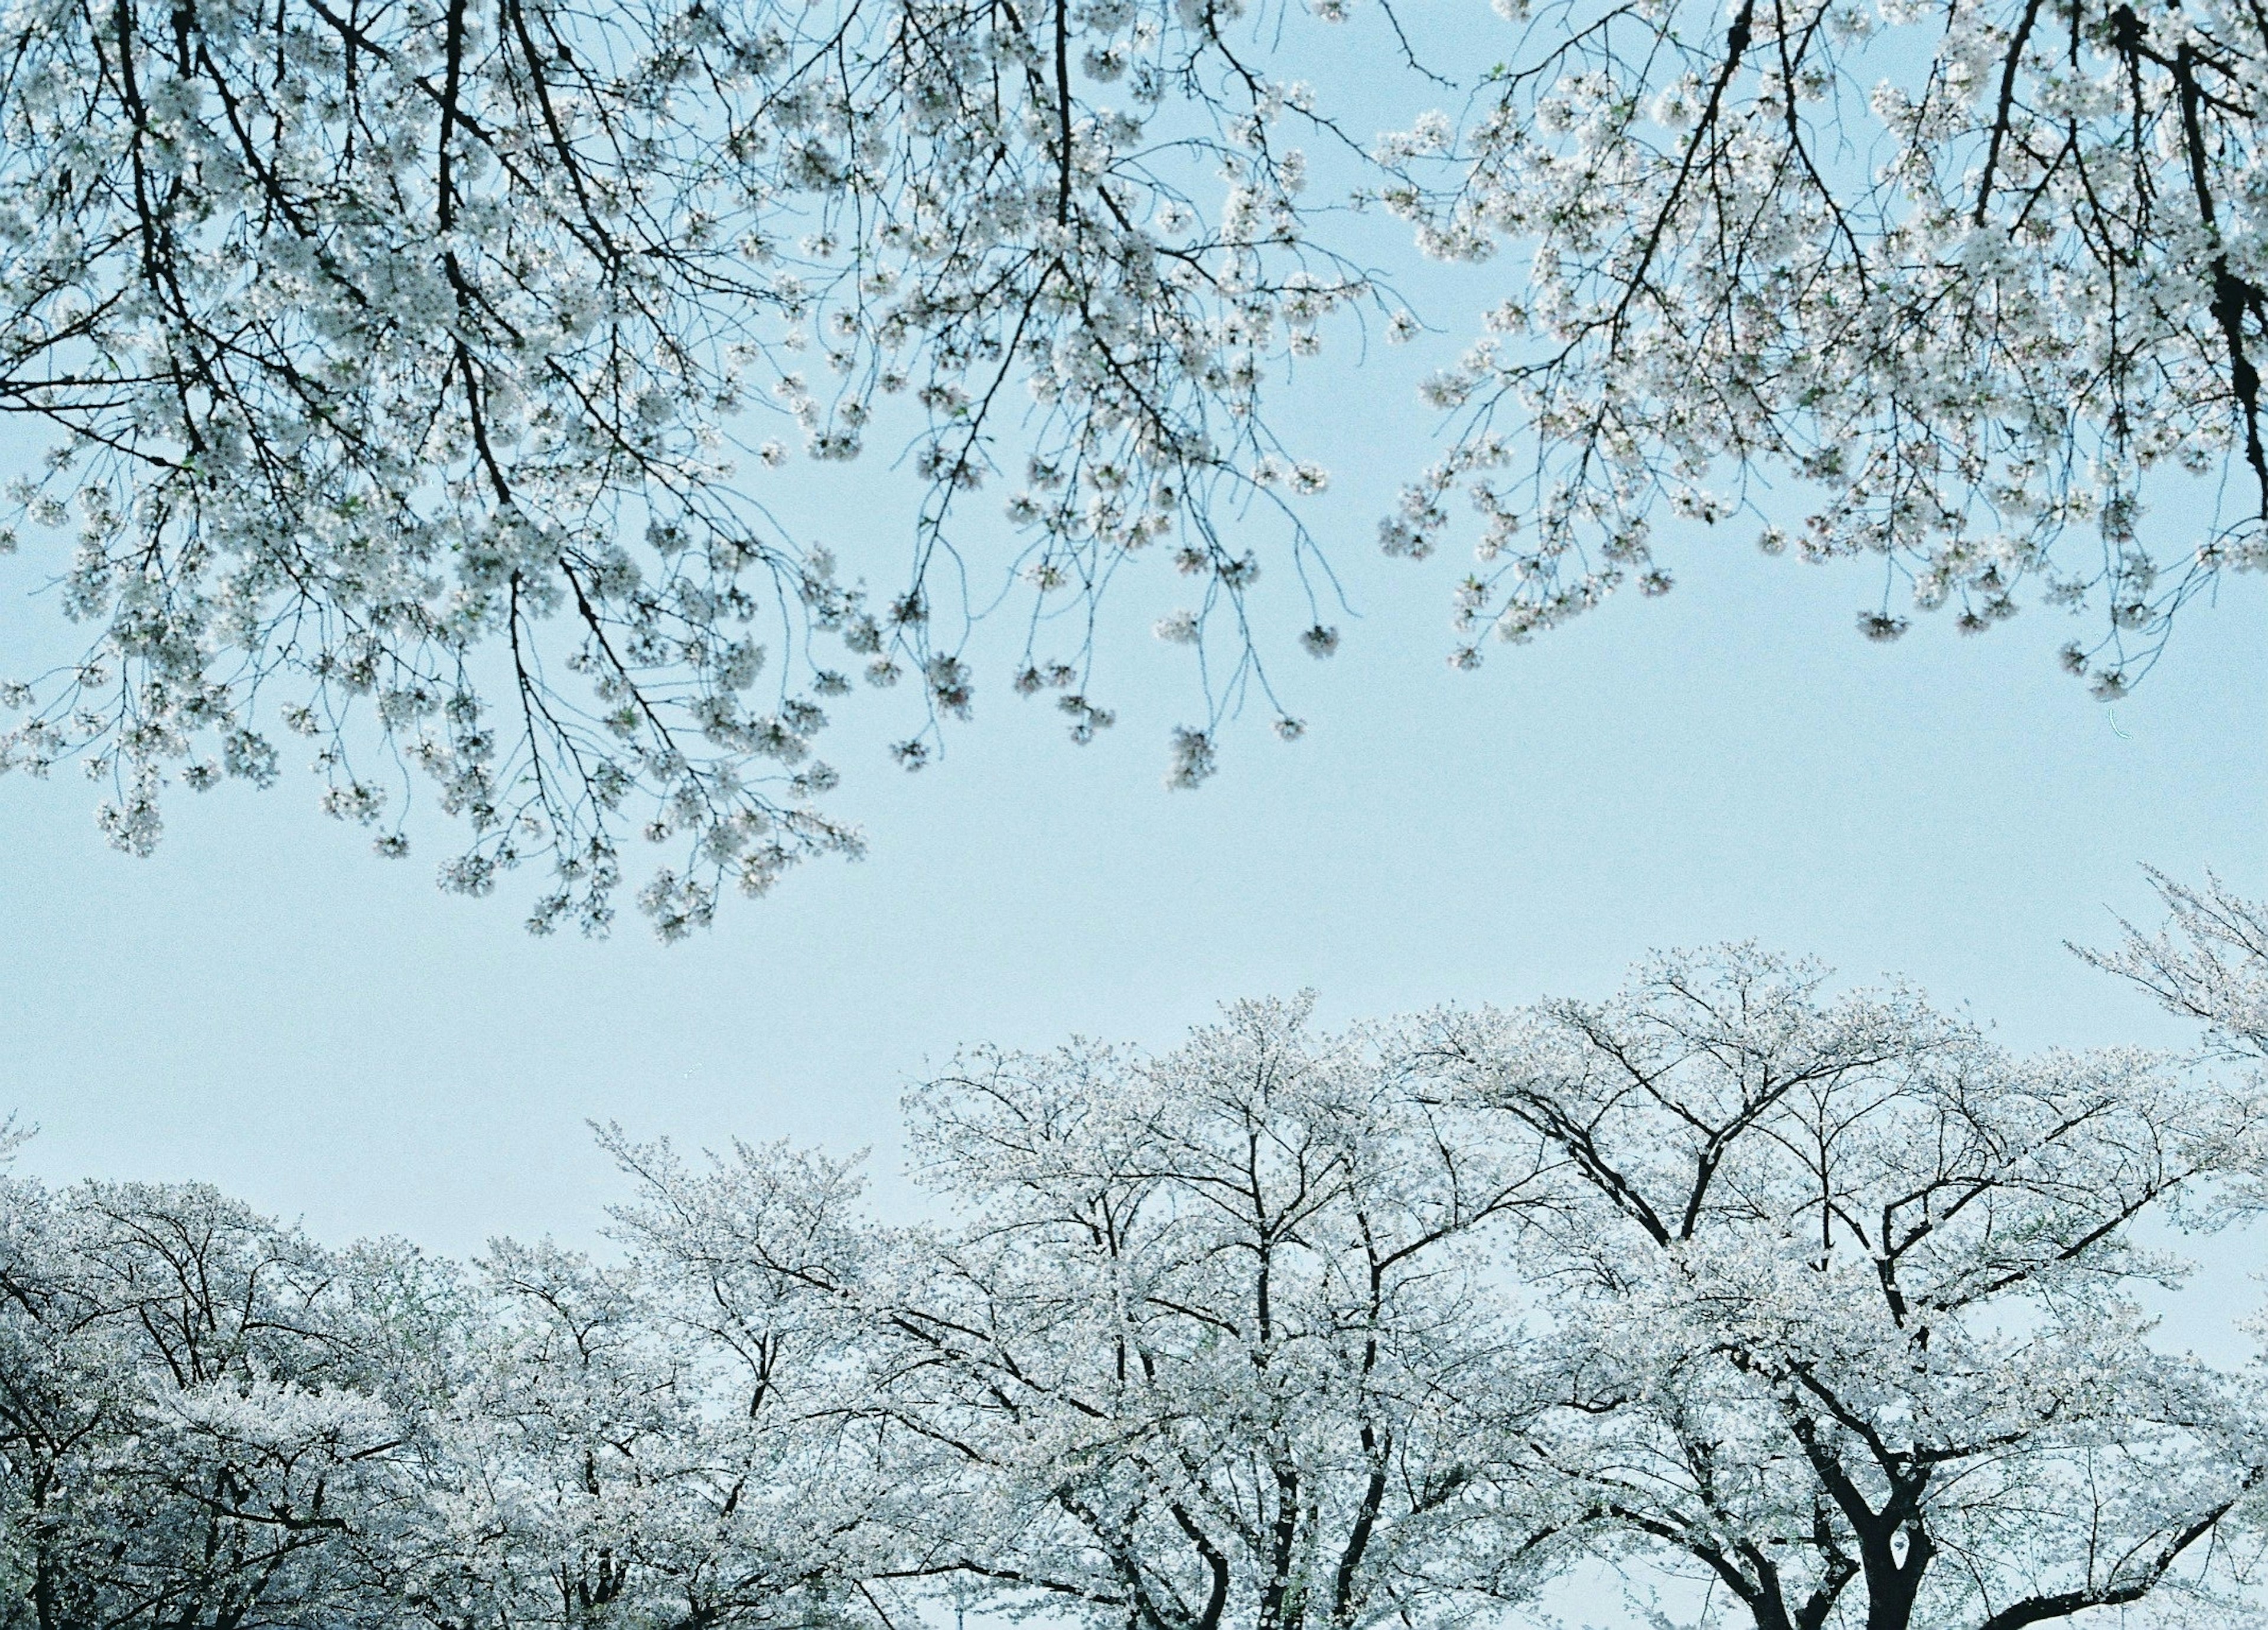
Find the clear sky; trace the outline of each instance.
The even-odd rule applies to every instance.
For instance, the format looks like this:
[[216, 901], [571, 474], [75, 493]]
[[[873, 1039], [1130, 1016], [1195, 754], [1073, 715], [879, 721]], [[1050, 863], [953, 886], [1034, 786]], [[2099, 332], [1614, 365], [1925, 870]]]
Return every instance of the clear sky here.
[[[907, 721], [854, 699], [826, 754], [846, 774], [836, 808], [866, 824], [872, 858], [805, 868], [765, 902], [729, 901], [714, 932], [664, 949], [629, 917], [612, 940], [531, 940], [519, 927], [527, 890], [470, 902], [434, 889], [435, 834], [406, 862], [373, 859], [365, 834], [317, 815], [313, 778], [290, 768], [278, 789], [175, 795], [158, 856], [137, 862], [103, 847], [87, 781], [0, 779], [0, 1102], [42, 1127], [24, 1163], [40, 1175], [203, 1177], [328, 1237], [393, 1231], [454, 1251], [502, 1232], [588, 1237], [615, 1188], [584, 1127], [593, 1117], [692, 1143], [785, 1135], [889, 1151], [902, 1087], [966, 1040], [1043, 1046], [1075, 1032], [1166, 1044], [1223, 999], [1314, 986], [1334, 1019], [1457, 1000], [1602, 993], [1648, 948], [1745, 937], [1822, 957], [1856, 980], [1903, 971], [2022, 1045], [2183, 1038], [2176, 1026], [2066, 951], [2154, 908], [2139, 863], [2268, 893], [2268, 582], [2242, 579], [2185, 613], [2169, 656], [2133, 698], [2105, 708], [2055, 668], [2064, 617], [2040, 606], [1977, 640], [1933, 618], [1889, 647], [1860, 639], [1853, 614], [1877, 602], [1878, 568], [1764, 559], [1747, 527], [1664, 527], [1675, 593], [1622, 601], [1466, 675], [1447, 670], [1448, 593], [1469, 536], [1424, 567], [1380, 559], [1370, 540], [1398, 482], [1429, 455], [1412, 380], [1451, 353], [1447, 341], [1308, 366], [1292, 393], [1298, 446], [1332, 465], [1335, 486], [1310, 512], [1347, 580], [1346, 644], [1329, 664], [1278, 658], [1307, 739], [1282, 745], [1251, 715], [1227, 734], [1220, 775], [1196, 793], [1162, 789], [1167, 728], [1196, 715], [1185, 656], [1144, 632], [1182, 586], [1157, 557], [1129, 583], [1099, 696], [1121, 719], [1094, 747], [1070, 746], [1052, 710], [1007, 693], [1012, 650], [980, 652], [977, 721], [953, 729], [945, 762], [912, 778], [887, 763], [880, 743]], [[793, 464], [765, 481], [787, 522], [883, 583], [902, 560], [909, 489], [896, 476]], [[29, 596], [52, 563], [0, 558], [0, 678], [53, 638]]]
[[[1465, 676], [1445, 669], [1445, 578], [1345, 551], [1360, 619], [1335, 661], [1292, 671], [1312, 734], [1285, 746], [1253, 719], [1232, 734], [1220, 776], [1194, 794], [1161, 788], [1166, 727], [1188, 714], [1178, 653], [1141, 639], [1116, 653], [1121, 726], [1084, 751], [996, 681], [939, 766], [908, 778], [853, 730], [836, 748], [873, 857], [796, 874], [768, 902], [732, 902], [714, 932], [666, 949], [630, 922], [608, 942], [526, 938], [512, 900], [466, 901], [434, 890], [431, 855], [390, 865], [313, 809], [313, 778], [174, 800], [166, 844], [145, 863], [101, 845], [85, 781], [0, 779], [0, 1018], [7, 1103], [42, 1126], [26, 1163], [40, 1174], [203, 1177], [332, 1237], [382, 1230], [462, 1250], [498, 1232], [587, 1236], [613, 1187], [583, 1128], [595, 1116], [693, 1142], [787, 1135], [889, 1148], [902, 1087], [964, 1040], [1044, 1045], [1073, 1031], [1164, 1044], [1226, 997], [1314, 986], [1335, 1017], [1551, 992], [1601, 994], [1648, 947], [1746, 936], [1822, 956], [1853, 978], [1898, 970], [1997, 1024], [2019, 1045], [2177, 1037], [2169, 1023], [2063, 949], [2153, 905], [2137, 863], [2267, 890], [2268, 688], [2260, 582], [2191, 611], [2170, 657], [2133, 699], [2106, 709], [2053, 669], [2060, 618], [2038, 608], [1977, 641], [1931, 622], [1888, 648], [1852, 631], [1866, 574], [1764, 559], [1732, 537], [1679, 540], [1680, 588], [1660, 601], [1628, 601]], [[1344, 528], [1358, 541], [1386, 483], [1342, 458]], [[25, 627], [19, 570], [0, 631]]]

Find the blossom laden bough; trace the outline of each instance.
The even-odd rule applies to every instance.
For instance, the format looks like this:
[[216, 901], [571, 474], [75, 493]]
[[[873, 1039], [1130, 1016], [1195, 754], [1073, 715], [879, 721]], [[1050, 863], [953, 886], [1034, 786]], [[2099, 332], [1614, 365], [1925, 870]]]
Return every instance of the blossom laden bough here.
[[[1425, 254], [1511, 269], [1480, 337], [1424, 389], [1452, 438], [1379, 530], [1389, 556], [1432, 555], [1462, 502], [1479, 515], [1478, 561], [1454, 588], [1454, 666], [1560, 624], [1624, 586], [1671, 592], [1667, 527], [1756, 523], [1766, 552], [1880, 563], [1883, 588], [1856, 625], [1886, 643], [1934, 610], [1982, 632], [2035, 598], [2095, 616], [2059, 660], [2106, 701], [2132, 690], [2187, 600], [2268, 557], [2258, 354], [2268, 341], [2260, 100], [2268, 27], [2254, 5], [1973, 0], [1504, 4], [1513, 41], [1460, 119], [1434, 113], [1366, 147], [1302, 74], [1297, 18], [1239, 0], [611, 1], [593, 10], [545, 0], [17, 1], [0, 102], [0, 408], [51, 436], [40, 472], [14, 484], [1, 545], [54, 557], [54, 606], [93, 631], [82, 653], [8, 688], [0, 769], [82, 765], [111, 788], [99, 822], [129, 852], [158, 843], [169, 785], [269, 785], [305, 735], [329, 813], [405, 855], [418, 791], [464, 823], [442, 881], [478, 895], [525, 863], [549, 869], [529, 926], [606, 928], [623, 883], [666, 938], [707, 924], [728, 890], [760, 895], [805, 859], [859, 849], [818, 745], [854, 693], [905, 685], [917, 715], [890, 750], [919, 769], [983, 691], [971, 624], [1004, 604], [1027, 614], [1007, 689], [1052, 698], [1075, 742], [1116, 720], [1095, 656], [1104, 601], [1145, 556], [1192, 579], [1160, 633], [1193, 651], [1204, 705], [1171, 740], [1168, 785], [1200, 783], [1244, 706], [1300, 734], [1266, 659], [1278, 634], [1316, 657], [1336, 649], [1337, 582], [1301, 517], [1331, 478], [1283, 439], [1276, 388], [1360, 307], [1398, 344], [1425, 328], [1338, 234], [1346, 186], [1411, 223]], [[896, 446], [922, 493], [905, 556], [843, 560], [779, 524], [763, 498], [792, 459], [836, 463]]]
[[2268, 219], [2261, 213], [2268, 22], [2250, 5], [1971, 0], [1930, 9], [1899, 0], [1652, 0], [1632, 6], [1498, 0], [1513, 40], [1458, 127], [1437, 114], [1381, 144], [1385, 207], [1413, 222], [1425, 253], [1458, 262], [1510, 253], [1510, 284], [1477, 341], [1425, 391], [1456, 429], [1451, 451], [1409, 488], [1381, 535], [1389, 554], [1429, 553], [1460, 494], [1479, 515], [1481, 572], [1457, 603], [1462, 666], [1489, 635], [1517, 643], [1580, 614], [1628, 582], [1660, 591], [1657, 528], [1670, 517], [1721, 527], [1754, 513], [1766, 552], [1881, 561], [1886, 586], [1859, 628], [1875, 640], [1904, 632], [1900, 600], [1978, 633], [2014, 615], [2027, 595], [2094, 615], [2095, 632], [2068, 648], [2065, 665], [2115, 700], [2154, 661], [2176, 611], [2228, 571], [2268, 564], [2268, 476], [2258, 367], [2268, 342]]
[[[115, 788], [100, 821], [112, 843], [144, 854], [159, 840], [164, 785], [275, 779], [281, 729], [312, 740], [328, 813], [373, 828], [380, 854], [407, 852], [406, 795], [422, 782], [469, 833], [442, 881], [475, 895], [529, 860], [553, 872], [530, 926], [606, 927], [637, 831], [674, 852], [637, 893], [665, 937], [706, 921], [725, 887], [759, 894], [805, 858], [858, 851], [858, 832], [825, 808], [838, 776], [813, 749], [859, 666], [875, 687], [920, 675], [929, 712], [904, 761], [933, 755], [938, 719], [969, 711], [965, 575], [953, 563], [968, 493], [1012, 472], [1011, 578], [1032, 594], [1036, 639], [1098, 598], [1128, 557], [1172, 538], [1226, 608], [1243, 653], [1215, 715], [1265, 682], [1241, 608], [1252, 567], [1214, 528], [1219, 504], [1320, 492], [1324, 473], [1281, 452], [1257, 409], [1264, 378], [1371, 284], [1363, 271], [1307, 241], [1300, 131], [1341, 141], [1305, 90], [1248, 64], [1235, 6], [1091, 0], [1037, 9], [939, 0], [782, 8], [762, 0], [638, 0], [590, 11], [533, 0], [294, 0], [279, 9], [226, 0], [162, 7], [25, 0], [0, 122], [0, 406], [55, 432], [42, 472], [12, 489], [19, 537], [76, 532], [59, 608], [98, 631], [87, 656], [12, 691], [0, 764], [38, 774], [75, 760]], [[884, 596], [773, 522], [751, 477], [791, 456], [851, 460], [885, 421], [906, 435], [929, 492], [908, 578]], [[1107, 726], [1084, 634], [1023, 664], [1061, 675], [1074, 740]]]

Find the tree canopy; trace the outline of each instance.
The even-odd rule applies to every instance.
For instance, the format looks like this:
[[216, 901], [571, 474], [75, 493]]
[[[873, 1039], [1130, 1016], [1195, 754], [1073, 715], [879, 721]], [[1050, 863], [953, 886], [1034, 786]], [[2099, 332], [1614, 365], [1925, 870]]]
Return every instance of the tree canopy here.
[[[1307, 524], [1329, 474], [1285, 439], [1305, 358], [1365, 338], [1485, 329], [1407, 410], [1446, 424], [1443, 454], [1378, 527], [1389, 555], [1432, 553], [1460, 493], [1479, 513], [1478, 567], [1454, 585], [1456, 664], [1565, 621], [1626, 584], [1666, 592], [1681, 519], [1817, 558], [1876, 557], [1884, 584], [1861, 629], [1894, 638], [1918, 607], [1984, 630], [2033, 596], [2088, 612], [2064, 660], [2111, 697], [2146, 670], [2183, 603], [2264, 555], [2258, 356], [2268, 325], [2258, 107], [2267, 24], [2256, 5], [1876, 0], [1517, 4], [1430, 36], [1385, 5], [1143, 0], [180, 0], [168, 5], [21, 0], [0, 82], [0, 408], [48, 432], [46, 458], [15, 483], [8, 542], [87, 634], [85, 655], [11, 682], [0, 766], [39, 773], [75, 760], [113, 785], [101, 825], [127, 851], [158, 842], [165, 785], [273, 780], [291, 733], [310, 738], [328, 809], [404, 853], [413, 785], [464, 823], [444, 884], [480, 894], [523, 861], [547, 871], [530, 924], [607, 926], [633, 833], [664, 845], [634, 891], [666, 936], [707, 921], [725, 887], [759, 894], [799, 859], [858, 847], [816, 742], [848, 693], [909, 681], [921, 697], [896, 756], [918, 767], [983, 685], [1050, 697], [1082, 741], [1114, 720], [1094, 644], [1114, 582], [1160, 557], [1194, 579], [1197, 604], [1156, 631], [1198, 649], [1203, 704], [1172, 739], [1171, 785], [1211, 773], [1225, 719], [1248, 705], [1300, 732], [1272, 662], [1339, 644], [1332, 564]], [[766, 503], [789, 460], [848, 461], [869, 447], [910, 464], [911, 547], [845, 560], [777, 523]], [[1501, 254], [1487, 314], [1411, 306], [1418, 260]], [[967, 647], [972, 618], [1008, 606], [1030, 619], [1011, 672], [981, 675]], [[1377, 33], [1350, 84], [1314, 31], [1343, 23]], [[1381, 266], [1370, 215], [1406, 222], [1410, 264]], [[1344, 112], [1385, 103], [1407, 128], [1381, 136]]]
[[[387, 1240], [329, 1249], [201, 1185], [37, 1183], [0, 1173], [0, 1624], [26, 1630], [622, 1624], [888, 1630], [924, 1613], [987, 1612], [1127, 1630], [1322, 1630], [1543, 1622], [1560, 1591], [1673, 1624], [1778, 1630], [2012, 1630], [2117, 1612], [2124, 1624], [2261, 1623], [2257, 1558], [2268, 1537], [2268, 1435], [2257, 1356], [2200, 1358], [2156, 1324], [2185, 1294], [2189, 1243], [2260, 1213], [2268, 1162], [2257, 1053], [2227, 1057], [2228, 1004], [2168, 996], [2220, 1028], [2196, 1056], [2123, 1049], [2016, 1056], [1907, 989], [1833, 992], [1820, 969], [1737, 946], [1653, 959], [1609, 999], [1440, 1011], [1329, 1034], [1304, 1000], [1237, 1003], [1169, 1052], [1075, 1044], [1042, 1056], [974, 1049], [908, 1097], [911, 1169], [931, 1199], [925, 1220], [879, 1213], [853, 1162], [781, 1144], [744, 1144], [700, 1160], [608, 1127], [600, 1138], [629, 1186], [601, 1255], [502, 1241], [462, 1265]], [[2187, 935], [2223, 955], [2209, 983], [2249, 989], [2264, 965], [2196, 913], [2259, 909], [2207, 892], [2176, 896], [2175, 940], [2134, 940], [2130, 974], [2161, 985]]]

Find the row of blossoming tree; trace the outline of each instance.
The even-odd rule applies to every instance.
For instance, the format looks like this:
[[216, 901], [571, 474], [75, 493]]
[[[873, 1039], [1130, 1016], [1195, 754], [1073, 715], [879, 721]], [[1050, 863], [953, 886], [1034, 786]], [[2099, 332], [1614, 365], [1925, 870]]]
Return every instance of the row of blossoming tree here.
[[[1566, 621], [1624, 585], [1668, 590], [1675, 527], [1702, 521], [1811, 558], [1878, 561], [1861, 628], [1893, 638], [1917, 606], [1984, 631], [2035, 597], [2084, 611], [2065, 662], [2114, 697], [2149, 666], [2182, 603], [2264, 556], [2259, 356], [2268, 336], [2268, 230], [2260, 134], [2268, 18], [2246, 0], [1551, 0], [1449, 21], [1313, 0], [1314, 19], [1261, 0], [18, 0], [0, 71], [0, 411], [33, 430], [1, 545], [83, 631], [10, 681], [0, 770], [81, 764], [112, 787], [100, 818], [114, 844], [144, 853], [158, 839], [165, 785], [273, 781], [291, 734], [307, 736], [328, 808], [403, 853], [412, 786], [464, 823], [442, 881], [476, 894], [522, 861], [546, 872], [531, 924], [607, 926], [633, 832], [664, 846], [637, 892], [666, 935], [706, 921], [725, 887], [761, 892], [799, 859], [858, 845], [813, 746], [842, 697], [909, 677], [920, 697], [896, 753], [918, 766], [983, 684], [1052, 698], [1082, 741], [1113, 721], [1095, 646], [1110, 586], [1162, 556], [1193, 584], [1160, 635], [1199, 647], [1203, 703], [1174, 738], [1171, 781], [1210, 774], [1223, 719], [1249, 704], [1298, 734], [1273, 659], [1338, 645], [1336, 579], [1309, 517], [1329, 473], [1290, 443], [1283, 387], [1317, 350], [1438, 330], [1480, 335], [1410, 402], [1444, 438], [1377, 535], [1389, 555], [1432, 553], [1459, 494], [1478, 512], [1477, 564], [1453, 589], [1455, 663]], [[909, 467], [906, 535], [843, 560], [774, 520], [781, 463], [856, 458], [871, 441]], [[1417, 261], [1501, 258], [1485, 321], [1418, 289]], [[1029, 632], [1000, 674], [977, 674], [970, 619], [1007, 602]], [[1407, 224], [1411, 265], [1388, 266], [1366, 208]], [[1335, 23], [1375, 32], [1375, 48], [1333, 50], [1315, 31]], [[1409, 127], [1378, 138], [1342, 111], [1356, 101]]]
[[1609, 1000], [1437, 1013], [1332, 1035], [1311, 1027], [1305, 1003], [1244, 1003], [1163, 1057], [1078, 1044], [1044, 1057], [976, 1051], [909, 1099], [913, 1164], [941, 1204], [927, 1224], [876, 1221], [850, 1164], [773, 1145], [694, 1162], [610, 1130], [602, 1140], [633, 1186], [602, 1256], [505, 1243], [462, 1265], [385, 1240], [331, 1250], [202, 1186], [7, 1181], [0, 1192], [0, 1624], [39, 1630], [550, 1625], [894, 1626], [969, 1612], [1129, 1630], [1351, 1630], [1375, 1625], [1525, 1624], [1572, 1591], [1593, 1623], [1629, 1605], [1653, 1622], [1776, 1630], [2005, 1630], [2048, 1622], [2250, 1624], [2268, 1516], [2268, 1427], [2256, 1366], [2208, 1363], [2154, 1328], [2183, 1275], [2183, 1241], [2257, 1213], [2268, 1166], [2257, 1064], [2268, 1049], [2268, 913], [2218, 893], [2173, 892], [2176, 927], [2101, 959], [2209, 1025], [2207, 1048], [2186, 1058], [2132, 1049], [2016, 1057], [1904, 989], [1834, 993], [1817, 970], [1739, 948], [1654, 959]]

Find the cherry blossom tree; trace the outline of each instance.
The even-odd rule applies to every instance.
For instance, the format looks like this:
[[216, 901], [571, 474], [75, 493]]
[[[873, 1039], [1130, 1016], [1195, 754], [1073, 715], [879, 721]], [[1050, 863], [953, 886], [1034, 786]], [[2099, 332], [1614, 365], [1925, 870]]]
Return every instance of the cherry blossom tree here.
[[0, 1177], [0, 1621], [13, 1630], [318, 1630], [420, 1623], [441, 1630], [628, 1621], [660, 1626], [853, 1626], [880, 1622], [858, 1593], [861, 1579], [903, 1561], [883, 1540], [890, 1512], [921, 1493], [909, 1459], [882, 1466], [826, 1388], [830, 1351], [823, 1334], [776, 1317], [741, 1346], [688, 1317], [689, 1299], [637, 1264], [606, 1270], [559, 1249], [502, 1243], [470, 1270], [383, 1243], [330, 1252], [202, 1186], [91, 1184], [62, 1191]]
[[1519, 1324], [1485, 1295], [1488, 1250], [1543, 1195], [1535, 1152], [1478, 1139], [1466, 1114], [1424, 1104], [1364, 1036], [1313, 1034], [1306, 1002], [1239, 1004], [1176, 1051], [1156, 1058], [1080, 1043], [1050, 1056], [976, 1051], [912, 1098], [915, 1163], [954, 1220], [942, 1229], [859, 1235], [847, 1226], [848, 1171], [774, 1147], [693, 1171], [664, 1148], [615, 1144], [647, 1191], [623, 1216], [646, 1249], [674, 1249], [733, 1280], [799, 1284], [837, 1302], [872, 1330], [869, 1385], [877, 1415], [952, 1462], [952, 1493], [921, 1573], [1042, 1612], [1145, 1630], [1340, 1630], [1383, 1622], [1453, 1623], [1527, 1597], [1581, 1522], [1579, 1509], [1549, 1503], [1522, 1466], [1522, 1420], [1550, 1400]]
[[1571, 1200], [1518, 1262], [1547, 1292], [1570, 1390], [1550, 1460], [1641, 1556], [1697, 1574], [1760, 1630], [1963, 1626], [2012, 1630], [2109, 1607], [2219, 1603], [2262, 1486], [2268, 1449], [2250, 1387], [2153, 1342], [2144, 1293], [2180, 1281], [2182, 1264], [2139, 1236], [2146, 1221], [2209, 1225], [2260, 1170], [2262, 1110], [2257, 1090], [2177, 1071], [2170, 1059], [2132, 1050], [2015, 1058], [1904, 990], [1826, 998], [1820, 970], [1739, 948], [1654, 961], [1610, 1001], [1433, 1015], [1413, 1032], [1411, 1056], [1452, 1102], [1487, 1107], [1560, 1155]]
[[[2121, 1050], [2016, 1058], [1904, 989], [1830, 996], [1819, 970], [1735, 948], [1658, 958], [1609, 1000], [1451, 1012], [1330, 1035], [1300, 1001], [1241, 1003], [1162, 1055], [1079, 1043], [1044, 1056], [975, 1049], [909, 1096], [912, 1165], [932, 1202], [926, 1222], [877, 1217], [851, 1162], [770, 1144], [696, 1162], [608, 1128], [600, 1139], [634, 1184], [603, 1257], [504, 1241], [461, 1265], [387, 1241], [331, 1250], [200, 1185], [92, 1184], [55, 1190], [0, 1172], [0, 1622], [11, 1630], [281, 1630], [635, 1624], [687, 1630], [886, 1630], [954, 1609], [1141, 1630], [1338, 1630], [1533, 1621], [1554, 1589], [1631, 1588], [1651, 1622], [1792, 1630], [2019, 1630], [2117, 1610], [2125, 1624], [2255, 1623], [2268, 1514], [2268, 1424], [2258, 1378], [2172, 1349], [2150, 1311], [2183, 1292], [2183, 1235], [2258, 1213], [2266, 1116], [2250, 1064]], [[2177, 931], [2233, 959], [2248, 909], [2217, 889], [2174, 893]], [[2137, 977], [2212, 970], [2202, 951], [2138, 938]], [[2197, 1003], [2239, 1036], [2242, 1008]]]
[[348, 1339], [341, 1262], [306, 1239], [200, 1185], [90, 1185], [60, 1193], [0, 1175], [0, 1623], [31, 1630], [167, 1624], [216, 1627], [357, 1623], [361, 1600], [335, 1559], [344, 1527], [380, 1525], [402, 1493], [394, 1477], [402, 1427]]
[[875, 1623], [856, 1589], [896, 1554], [877, 1541], [888, 1512], [914, 1494], [910, 1464], [885, 1469], [827, 1390], [828, 1345], [785, 1317], [736, 1326], [730, 1336], [684, 1317], [689, 1300], [642, 1261], [607, 1268], [553, 1245], [526, 1246], [502, 1241], [479, 1266], [477, 1317], [461, 1345], [456, 1381], [426, 1412], [413, 1519], [380, 1531], [360, 1549], [371, 1598], [397, 1603], [433, 1627], [630, 1622], [682, 1627]]

